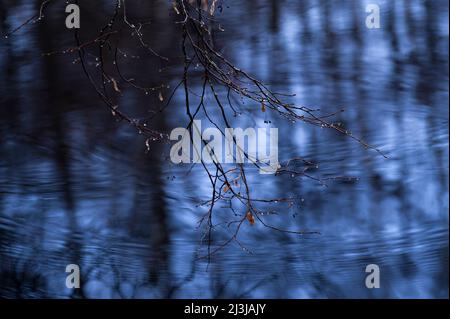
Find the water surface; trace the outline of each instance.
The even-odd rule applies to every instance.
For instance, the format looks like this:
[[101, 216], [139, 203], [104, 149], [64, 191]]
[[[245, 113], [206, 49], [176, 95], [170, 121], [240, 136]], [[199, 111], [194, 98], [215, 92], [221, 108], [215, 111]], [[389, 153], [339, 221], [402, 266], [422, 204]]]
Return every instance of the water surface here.
[[[337, 119], [387, 155], [387, 159], [332, 131], [287, 122], [271, 114], [245, 111], [259, 106], [241, 105], [244, 114], [234, 120], [235, 125], [279, 127], [281, 161], [299, 155], [319, 163], [315, 176], [353, 176], [359, 179], [330, 182], [327, 187], [307, 179], [250, 174], [253, 195], [297, 198], [296, 205], [270, 204], [277, 214], [266, 218], [270, 224], [287, 229], [310, 229], [320, 231], [320, 235], [295, 236], [273, 231], [259, 224], [245, 225], [238, 237], [245, 249], [233, 242], [208, 260], [196, 258], [207, 253], [203, 229], [196, 224], [207, 208], [197, 206], [210, 195], [210, 184], [201, 167], [173, 165], [168, 159], [168, 145], [154, 142], [147, 153], [144, 138], [126, 124], [116, 122], [86, 80], [74, 55], [40, 56], [45, 52], [74, 45], [72, 32], [64, 28], [64, 3], [51, 5], [45, 19], [0, 42], [0, 296], [10, 298], [63, 297], [118, 298], [448, 298], [448, 1], [380, 1], [382, 29], [370, 30], [365, 27], [365, 1], [291, 1], [261, 0], [257, 1], [227, 1], [216, 15], [225, 32], [215, 31], [215, 40], [222, 53], [242, 68], [268, 83], [276, 91], [297, 93], [293, 102], [331, 112], [346, 108]], [[181, 80], [179, 37], [171, 4], [163, 1], [135, 1], [128, 4], [131, 16], [149, 16], [154, 26], [148, 36], [155, 48], [176, 60], [167, 67], [156, 57], [144, 60], [134, 59], [133, 38], [123, 38], [123, 48], [129, 48], [121, 58], [128, 71], [151, 85], [159, 85], [162, 78], [173, 87]], [[33, 1], [0, 2], [1, 31], [10, 31], [39, 8]], [[107, 0], [82, 5], [83, 36], [92, 35], [114, 6]], [[159, 104], [157, 92], [148, 95], [130, 90], [123, 94], [120, 104], [136, 116], [141, 116]], [[181, 90], [174, 98], [171, 111], [154, 124], [164, 133], [186, 122]], [[233, 233], [223, 222], [229, 219], [230, 211], [221, 207], [216, 211], [213, 245], [219, 245]], [[82, 272], [82, 288], [74, 291], [65, 287], [66, 264], [79, 264]], [[367, 264], [378, 264], [381, 270], [381, 289], [367, 289], [364, 284]], [[207, 96], [207, 104], [213, 105], [213, 97]]]

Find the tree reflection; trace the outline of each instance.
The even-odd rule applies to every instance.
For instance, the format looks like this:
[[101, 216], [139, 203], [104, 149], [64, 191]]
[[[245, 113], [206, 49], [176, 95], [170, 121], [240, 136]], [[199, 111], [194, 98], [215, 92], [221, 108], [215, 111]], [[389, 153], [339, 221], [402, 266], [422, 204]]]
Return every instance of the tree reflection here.
[[[320, 230], [322, 236], [301, 238], [269, 232], [256, 225], [243, 232], [240, 240], [253, 254], [249, 254], [233, 243], [208, 262], [194, 259], [204, 252], [196, 222], [206, 212], [196, 205], [211, 193], [207, 181], [199, 169], [176, 166], [167, 162], [167, 145], [154, 143], [147, 152], [144, 138], [133, 129], [116, 121], [102, 105], [73, 57], [57, 54], [42, 58], [41, 53], [73, 46], [73, 34], [61, 27], [64, 4], [54, 6], [44, 20], [0, 43], [0, 62], [3, 72], [0, 78], [0, 269], [2, 297], [110, 297], [114, 298], [209, 297], [448, 297], [448, 230], [448, 59], [447, 1], [407, 1], [383, 3], [383, 28], [373, 32], [364, 28], [364, 4], [359, 1], [283, 1], [261, 0], [241, 5], [233, 0], [218, 17], [225, 32], [214, 31], [214, 41], [235, 64], [247, 66], [277, 90], [299, 91], [295, 101], [331, 112], [346, 108], [338, 120], [349, 125], [354, 132], [390, 155], [389, 161], [369, 155], [348, 140], [322, 130], [281, 123], [275, 116], [259, 114], [237, 118], [240, 123], [261, 123], [267, 118], [280, 128], [284, 160], [299, 154], [320, 164], [315, 173], [327, 178], [335, 173], [359, 177], [359, 181], [340, 180], [323, 187], [313, 182], [287, 176], [274, 182], [255, 178], [254, 192], [260, 195], [292, 195], [300, 200], [295, 206], [272, 205], [279, 214], [270, 217], [275, 225]], [[147, 86], [156, 87], [163, 82], [173, 86], [179, 83], [182, 66], [180, 44], [172, 40], [179, 17], [165, 3], [139, 0], [139, 7], [130, 6], [129, 16], [152, 20], [147, 36], [160, 54], [172, 58], [169, 64], [156, 57], [138, 62], [131, 57], [142, 53], [137, 49], [120, 56], [121, 67]], [[162, 108], [169, 92], [163, 91], [165, 101], [161, 102], [157, 92], [136, 92], [117, 97], [127, 112], [141, 118]], [[40, 4], [0, 2], [1, 31], [14, 29], [25, 15], [37, 10]], [[104, 22], [108, 0], [84, 3], [82, 37], [95, 33]], [[387, 289], [382, 292], [370, 292], [361, 286], [364, 265], [374, 262], [381, 263]], [[66, 264], [78, 263], [82, 271], [82, 289], [71, 291], [64, 286]], [[150, 122], [159, 131], [166, 132], [184, 121], [184, 110], [175, 109], [171, 115]], [[230, 231], [220, 223], [215, 230], [214, 244], [223, 241]], [[217, 222], [225, 220], [225, 208], [218, 207]], [[183, 95], [176, 94], [172, 105], [183, 105]], [[120, 41], [127, 48], [135, 40], [124, 36]], [[87, 58], [91, 68], [96, 59]], [[201, 88], [194, 76], [195, 90]]]

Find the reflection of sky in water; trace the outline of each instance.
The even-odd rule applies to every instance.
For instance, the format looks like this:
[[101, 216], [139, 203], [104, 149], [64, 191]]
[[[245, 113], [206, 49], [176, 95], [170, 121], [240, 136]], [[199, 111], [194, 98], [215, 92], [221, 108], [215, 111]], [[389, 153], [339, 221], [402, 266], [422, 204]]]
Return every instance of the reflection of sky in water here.
[[[253, 254], [248, 254], [235, 243], [215, 255], [207, 271], [205, 261], [194, 261], [196, 253], [203, 255], [206, 251], [202, 241], [203, 229], [195, 229], [206, 209], [198, 203], [208, 198], [211, 191], [202, 167], [177, 166], [168, 161], [169, 145], [152, 145], [150, 154], [145, 154], [144, 141], [125, 125], [114, 122], [87, 84], [83, 84], [79, 65], [72, 65], [70, 57], [41, 58], [39, 54], [63, 43], [71, 44], [55, 18], [27, 29], [7, 42], [0, 42], [0, 67], [5, 71], [0, 78], [0, 266], [1, 276], [0, 295], [8, 297], [69, 297], [73, 292], [65, 288], [65, 265], [79, 262], [83, 277], [82, 297], [278, 297], [301, 298], [328, 297], [448, 297], [448, 4], [444, 1], [427, 2], [409, 1], [381, 2], [382, 30], [367, 30], [364, 26], [364, 1], [329, 2], [325, 1], [278, 2], [265, 0], [237, 5], [231, 2], [220, 17], [225, 32], [217, 34], [217, 47], [239, 65], [269, 83], [274, 90], [295, 92], [294, 102], [332, 112], [346, 108], [337, 118], [353, 131], [388, 154], [387, 160], [332, 132], [300, 124], [287, 123], [252, 104], [239, 105], [244, 114], [233, 119], [234, 127], [263, 126], [279, 128], [281, 162], [298, 154], [320, 165], [314, 174], [325, 177], [341, 175], [358, 177], [358, 181], [330, 182], [328, 188], [302, 178], [259, 176], [256, 170], [248, 170], [253, 194], [258, 197], [296, 197], [299, 201], [292, 207], [281, 203], [268, 205], [279, 214], [264, 219], [271, 224], [287, 229], [318, 229], [322, 235], [298, 237], [270, 231], [257, 222], [253, 227], [245, 225], [238, 238]], [[168, 116], [156, 124], [164, 131], [186, 124], [181, 90]], [[138, 115], [147, 112], [148, 105], [155, 102], [139, 92], [127, 91], [120, 102]], [[10, 5], [0, 10], [7, 18], [1, 27], [11, 29], [33, 8], [29, 5]], [[230, 237], [230, 231], [223, 222], [230, 220], [230, 211], [219, 207], [215, 214], [214, 245]], [[365, 266], [371, 263], [380, 264], [382, 290], [369, 290], [364, 287]], [[174, 52], [179, 49], [170, 28], [161, 28], [152, 36], [160, 49]], [[157, 60], [143, 66], [124, 61], [134, 73], [148, 69], [148, 78], [161, 76], [152, 69]], [[179, 80], [179, 67], [174, 67], [167, 76], [173, 88]], [[213, 97], [207, 96], [206, 107], [213, 106]], [[173, 23], [158, 17], [154, 24]], [[77, 95], [72, 92], [75, 83], [81, 87]], [[160, 17], [167, 13], [167, 8], [160, 7]]]

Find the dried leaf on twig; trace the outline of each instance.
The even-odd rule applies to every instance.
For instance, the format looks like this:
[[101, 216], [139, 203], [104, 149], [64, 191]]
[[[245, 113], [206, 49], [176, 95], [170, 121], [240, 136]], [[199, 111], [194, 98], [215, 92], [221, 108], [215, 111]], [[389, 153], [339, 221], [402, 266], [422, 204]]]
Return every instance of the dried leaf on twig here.
[[255, 220], [253, 214], [249, 211], [246, 214], [246, 218], [252, 226], [253, 224], [254, 226]]

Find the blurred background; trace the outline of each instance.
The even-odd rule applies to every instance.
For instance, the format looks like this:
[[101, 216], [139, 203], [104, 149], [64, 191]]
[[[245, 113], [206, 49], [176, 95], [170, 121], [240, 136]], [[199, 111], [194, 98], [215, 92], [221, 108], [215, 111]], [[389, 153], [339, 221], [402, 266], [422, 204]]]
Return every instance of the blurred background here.
[[[233, 242], [208, 260], [196, 259], [205, 253], [204, 230], [196, 224], [207, 209], [197, 205], [210, 197], [210, 183], [201, 166], [173, 165], [168, 158], [170, 144], [152, 143], [147, 151], [144, 138], [126, 124], [117, 122], [86, 80], [76, 54], [41, 54], [75, 46], [73, 32], [64, 26], [66, 1], [55, 1], [47, 5], [43, 19], [0, 41], [0, 297], [13, 298], [448, 298], [448, 182], [449, 174], [448, 119], [448, 0], [405, 0], [383, 1], [343, 0], [259, 0], [251, 1], [223, 0], [217, 10], [213, 36], [217, 49], [238, 66], [268, 84], [274, 91], [296, 93], [295, 103], [329, 112], [346, 109], [336, 117], [357, 135], [389, 155], [387, 159], [334, 132], [299, 123], [294, 124], [260, 110], [261, 106], [241, 103], [242, 115], [234, 120], [235, 126], [279, 127], [280, 161], [299, 155], [319, 163], [315, 176], [349, 175], [359, 179], [330, 182], [327, 188], [311, 180], [281, 176], [264, 176], [251, 172], [252, 193], [262, 197], [296, 197], [293, 207], [278, 203], [269, 204], [278, 214], [264, 218], [270, 224], [288, 229], [314, 229], [321, 235], [297, 236], [272, 231], [259, 224], [244, 224], [238, 237], [249, 252]], [[148, 87], [169, 84], [173, 89], [182, 77], [179, 19], [170, 1], [126, 1], [130, 20], [150, 20], [144, 34], [154, 50], [170, 58], [169, 63], [145, 53], [128, 30], [120, 34], [120, 62], [127, 75], [143, 81]], [[86, 42], [105, 24], [114, 10], [115, 1], [81, 1], [81, 36]], [[14, 1], [0, 0], [0, 33], [7, 34], [39, 11], [40, 3], [30, 0]], [[119, 105], [135, 117], [144, 116], [162, 105], [157, 91], [148, 93], [130, 89], [123, 92]], [[164, 133], [187, 124], [182, 90], [176, 93], [169, 110], [153, 124]], [[219, 245], [233, 233], [221, 221], [230, 220], [230, 210], [218, 207], [212, 245]], [[378, 263], [381, 271], [381, 289], [365, 288], [365, 266]], [[81, 289], [66, 289], [65, 266], [77, 263], [81, 269]], [[366, 4], [377, 3], [381, 10], [381, 29], [366, 29]], [[96, 51], [88, 51], [88, 67], [96, 68]], [[207, 96], [206, 105], [214, 107], [212, 96]], [[191, 90], [200, 91], [194, 78]], [[166, 100], [170, 89], [161, 91]]]

